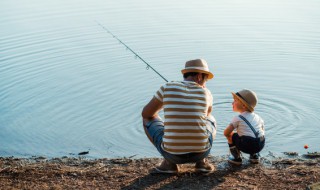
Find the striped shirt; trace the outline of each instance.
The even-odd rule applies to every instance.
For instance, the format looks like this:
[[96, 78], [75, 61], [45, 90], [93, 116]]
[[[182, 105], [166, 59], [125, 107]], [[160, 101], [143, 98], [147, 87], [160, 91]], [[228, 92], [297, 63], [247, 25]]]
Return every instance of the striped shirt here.
[[180, 82], [169, 82], [164, 85], [156, 92], [155, 97], [163, 103], [164, 111], [164, 130], [163, 143], [162, 145], [165, 151], [174, 154], [183, 154], [195, 152], [203, 152], [210, 148], [209, 137], [207, 130], [207, 116], [209, 107], [212, 106], [213, 100], [211, 93], [207, 88], [203, 88], [195, 82], [185, 81]]

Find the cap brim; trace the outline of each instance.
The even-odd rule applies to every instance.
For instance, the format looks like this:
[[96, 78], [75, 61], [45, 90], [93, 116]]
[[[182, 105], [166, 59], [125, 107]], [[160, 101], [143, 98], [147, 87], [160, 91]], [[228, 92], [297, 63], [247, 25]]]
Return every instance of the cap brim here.
[[211, 73], [211, 72], [195, 69], [185, 69], [181, 70], [182, 74], [188, 73], [191, 72], [195, 72], [208, 74], [208, 79], [210, 79], [214, 78], [214, 74]]

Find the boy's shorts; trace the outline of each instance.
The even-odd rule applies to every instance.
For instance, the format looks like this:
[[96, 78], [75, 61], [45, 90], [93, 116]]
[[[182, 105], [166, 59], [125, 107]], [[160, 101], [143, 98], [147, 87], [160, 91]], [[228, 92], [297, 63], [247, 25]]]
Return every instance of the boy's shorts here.
[[[207, 151], [199, 153], [195, 153], [179, 154], [177, 155], [166, 152], [162, 147], [162, 144], [164, 132], [164, 125], [163, 121], [159, 118], [156, 118], [148, 123], [145, 127], [147, 135], [150, 137], [154, 145], [157, 149], [160, 154], [167, 160], [172, 163], [179, 164], [196, 162], [205, 158], [209, 155], [212, 145], [212, 144], [213, 139], [211, 131], [209, 137], [210, 147]], [[212, 125], [212, 131], [215, 130]]]
[[241, 151], [248, 154], [252, 154], [259, 153], [263, 148], [265, 144], [265, 140], [264, 137], [260, 138], [255, 138], [247, 136], [239, 136], [238, 133], [234, 133], [232, 137], [232, 141], [235, 146]]

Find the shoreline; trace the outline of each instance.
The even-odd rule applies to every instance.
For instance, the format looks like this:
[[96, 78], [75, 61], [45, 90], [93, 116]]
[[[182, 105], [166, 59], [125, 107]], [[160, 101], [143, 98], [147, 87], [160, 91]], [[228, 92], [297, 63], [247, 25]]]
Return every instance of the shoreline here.
[[48, 159], [44, 157], [21, 158], [13, 157], [0, 157], [0, 189], [175, 189], [278, 189], [316, 189], [311, 186], [315, 185], [320, 188], [320, 168], [320, 158], [303, 158], [300, 156], [289, 156], [291, 155], [280, 158], [269, 159], [262, 157], [259, 164], [250, 164], [246, 158], [240, 167], [233, 166], [227, 163], [226, 156], [217, 157], [211, 156], [207, 159], [215, 166], [215, 171], [208, 174], [198, 173], [194, 172], [194, 164], [181, 164], [179, 174], [155, 174], [153, 168], [163, 159], [159, 158], [112, 158], [88, 159], [84, 156], [74, 157], [64, 157]]

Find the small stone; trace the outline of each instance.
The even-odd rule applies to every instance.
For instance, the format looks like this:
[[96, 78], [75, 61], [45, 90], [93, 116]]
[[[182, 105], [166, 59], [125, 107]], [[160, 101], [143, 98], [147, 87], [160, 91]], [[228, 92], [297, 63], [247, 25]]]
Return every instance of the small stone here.
[[296, 152], [282, 152], [286, 155], [291, 156], [298, 156], [298, 153]]
[[306, 154], [304, 154], [304, 157], [309, 158], [320, 158], [320, 152], [309, 152]]
[[316, 183], [313, 184], [308, 186], [307, 189], [308, 190], [320, 190], [320, 182]]
[[217, 178], [218, 182], [222, 182], [226, 181], [222, 178], [218, 178], [218, 180]]
[[89, 154], [89, 151], [85, 151], [78, 153], [78, 155], [84, 155]]

